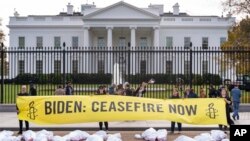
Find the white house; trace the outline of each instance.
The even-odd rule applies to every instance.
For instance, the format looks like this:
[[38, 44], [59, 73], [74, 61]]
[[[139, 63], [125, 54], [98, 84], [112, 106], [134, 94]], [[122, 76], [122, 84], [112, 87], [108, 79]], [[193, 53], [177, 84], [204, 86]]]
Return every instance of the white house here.
[[[52, 49], [62, 49], [57, 47], [62, 46], [63, 42], [68, 46], [74, 47], [78, 50], [88, 50], [88, 47], [108, 47], [110, 51], [114, 47], [127, 46], [130, 44], [131, 50], [135, 50], [135, 47], [150, 46], [156, 51], [161, 47], [168, 47], [173, 50], [177, 47], [189, 47], [192, 41], [192, 46], [202, 47], [201, 50], [209, 50], [209, 47], [219, 47], [222, 42], [226, 41], [228, 28], [233, 25], [236, 19], [228, 15], [227, 17], [211, 16], [194, 16], [180, 12], [178, 3], [173, 6], [173, 12], [163, 12], [164, 6], [151, 4], [146, 8], [139, 8], [125, 2], [121, 1], [104, 8], [98, 8], [93, 4], [83, 4], [81, 7], [81, 12], [74, 12], [73, 6], [70, 4], [67, 5], [67, 12], [62, 12], [58, 15], [30, 15], [26, 17], [19, 16], [16, 12], [13, 17], [10, 17], [9, 27], [10, 47], [19, 47], [18, 50], [31, 50], [37, 47], [42, 50], [46, 47]], [[146, 73], [164, 73], [167, 71], [173, 73], [185, 73], [188, 68], [190, 58], [180, 53], [173, 56], [171, 56], [159, 52], [145, 57], [137, 57], [135, 53], [131, 53], [130, 60], [133, 65], [130, 69], [130, 74], [142, 73], [142, 69]], [[56, 55], [52, 56], [35, 54], [9, 54], [10, 77], [12, 78], [16, 76], [20, 73], [47, 73], [62, 72], [61, 55]], [[79, 73], [97, 73], [101, 68], [106, 73], [113, 73], [113, 65], [120, 62], [114, 62], [112, 54], [96, 56], [92, 56], [85, 53], [83, 54], [77, 53], [74, 55], [66, 55], [67, 63], [65, 73], [72, 73], [76, 71]], [[192, 66], [194, 73], [201, 74], [204, 69], [212, 73], [218, 73], [218, 63], [212, 59], [213, 55], [205, 57], [200, 54], [196, 54], [192, 57], [198, 61]], [[128, 67], [127, 62], [124, 68]], [[137, 65], [142, 63], [145, 65]], [[77, 48], [78, 46], [83, 48]]]

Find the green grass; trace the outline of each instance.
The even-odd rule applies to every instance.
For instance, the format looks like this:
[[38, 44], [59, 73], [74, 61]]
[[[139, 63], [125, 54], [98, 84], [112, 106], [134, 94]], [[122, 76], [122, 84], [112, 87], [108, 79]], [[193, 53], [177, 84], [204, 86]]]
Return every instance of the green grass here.
[[[163, 91], [147, 91], [145, 95], [145, 97], [151, 98], [164, 99], [168, 99], [172, 93], [172, 88], [176, 86], [175, 85], [169, 84], [154, 84], [148, 86], [149, 90], [151, 88], [164, 88], [167, 90]], [[21, 88], [21, 85], [11, 84], [6, 84], [8, 85], [4, 85], [4, 89], [3, 102], [5, 104], [14, 104], [16, 100], [16, 94], [20, 92]], [[54, 92], [57, 86], [58, 85], [50, 84], [38, 84], [40, 85], [36, 85], [37, 90], [37, 94], [41, 96], [50, 95], [54, 95]], [[99, 84], [75, 84], [73, 85], [74, 89], [87, 88], [91, 88], [95, 90], [98, 88]], [[250, 92], [242, 91], [242, 97], [241, 99], [242, 103], [250, 103]], [[194, 85], [193, 87], [195, 92], [199, 95], [199, 92], [201, 87], [205, 88], [207, 95], [208, 93], [208, 85]], [[77, 91], [73, 94], [78, 95], [90, 95], [96, 93], [93, 91], [84, 92], [82, 91]], [[138, 87], [138, 84], [131, 84], [131, 87], [135, 88]], [[180, 95], [183, 96], [183, 92], [184, 91], [180, 92]], [[28, 88], [29, 90], [29, 85]]]

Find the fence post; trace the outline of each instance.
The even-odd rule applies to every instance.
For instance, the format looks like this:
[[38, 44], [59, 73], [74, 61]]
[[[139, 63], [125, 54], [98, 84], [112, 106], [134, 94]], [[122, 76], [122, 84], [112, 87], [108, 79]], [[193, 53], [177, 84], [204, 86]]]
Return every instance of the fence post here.
[[0, 104], [3, 104], [3, 100], [4, 90], [4, 45], [5, 44], [1, 43], [1, 99]]
[[65, 56], [66, 52], [65, 47], [66, 45], [64, 41], [63, 43], [63, 87], [65, 87], [66, 81], [65, 67]]
[[193, 65], [192, 60], [192, 52], [193, 54], [192, 50], [192, 46], [190, 44], [190, 72], [189, 76], [190, 74], [189, 79], [189, 84], [191, 89], [192, 87], [192, 78], [193, 80], [192, 71], [192, 63]]
[[131, 55], [130, 52], [131, 54], [130, 48], [130, 44], [128, 47], [128, 78], [127, 82], [130, 82], [130, 74], [131, 72], [130, 71], [131, 67], [130, 64], [131, 66], [130, 61], [131, 57], [130, 59]]

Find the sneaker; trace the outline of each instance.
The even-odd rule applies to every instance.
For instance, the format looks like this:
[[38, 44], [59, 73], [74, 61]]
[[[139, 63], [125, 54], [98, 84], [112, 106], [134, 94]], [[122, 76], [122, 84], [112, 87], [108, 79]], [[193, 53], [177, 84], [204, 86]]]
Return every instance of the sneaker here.
[[237, 120], [239, 120], [239, 116], [237, 116]]
[[20, 131], [16, 134], [21, 135], [23, 133]]
[[181, 131], [178, 131], [177, 134], [181, 134]]

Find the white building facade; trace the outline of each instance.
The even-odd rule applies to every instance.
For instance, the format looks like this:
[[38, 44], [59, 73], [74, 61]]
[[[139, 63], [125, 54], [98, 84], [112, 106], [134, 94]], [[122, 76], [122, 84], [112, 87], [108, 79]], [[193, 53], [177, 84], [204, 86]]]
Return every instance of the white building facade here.
[[[86, 4], [82, 5], [82, 12], [73, 12], [73, 5], [67, 4], [67, 12], [52, 16], [43, 15], [22, 17], [17, 14], [10, 18], [10, 22], [8, 26], [10, 30], [9, 36], [10, 38], [10, 47], [17, 47], [18, 50], [32, 50], [32, 48], [38, 48], [42, 50], [48, 49], [53, 50], [55, 49], [60, 50], [64, 43], [69, 47], [77, 48], [75, 50], [87, 50], [91, 47], [105, 47], [112, 51], [114, 47], [130, 46], [132, 51], [139, 47], [152, 47], [156, 52], [161, 46], [173, 50], [177, 47], [189, 47], [191, 42], [193, 47], [201, 47], [202, 50], [209, 50], [210, 46], [219, 48], [222, 42], [226, 41], [228, 29], [234, 24], [235, 18], [230, 16], [225, 17], [211, 16], [191, 16], [186, 13], [180, 13], [178, 3], [173, 6], [173, 12], [164, 13], [163, 9], [163, 5], [149, 5], [148, 8], [139, 8], [122, 1], [104, 8], [96, 8], [96, 5]], [[9, 54], [10, 77], [12, 78], [21, 73], [53, 73], [59, 70], [59, 73], [62, 73], [62, 66], [60, 62], [63, 56], [54, 54], [54, 56], [34, 54], [16, 55]], [[160, 54], [155, 54], [144, 57], [137, 57], [135, 53], [130, 54], [130, 61], [134, 62], [127, 73], [136, 74], [142, 72], [142, 65], [135, 65], [144, 62], [144, 72], [152, 74], [165, 73], [168, 68], [172, 69], [172, 73], [181, 74], [185, 74], [185, 64], [187, 64], [190, 58], [179, 53], [174, 56], [163, 55], [158, 52]], [[113, 73], [113, 65], [120, 62], [114, 62], [112, 54], [108, 54], [97, 56], [91, 56], [86, 53], [82, 54], [75, 53], [75, 55], [66, 55], [67, 63], [65, 73], [74, 73], [74, 68], [79, 73], [98, 73], [100, 69], [100, 64], [104, 65], [101, 68], [104, 73]], [[206, 61], [207, 73], [218, 72], [213, 70], [218, 68], [218, 63], [212, 59], [213, 56], [204, 57], [200, 54], [196, 54], [192, 57], [196, 59], [200, 57], [192, 67], [195, 74], [202, 74], [202, 67]], [[124, 67], [127, 68], [129, 64], [127, 60]], [[167, 66], [166, 62], [170, 62], [171, 67]], [[102, 64], [100, 60], [105, 60]], [[60, 67], [59, 69], [54, 66]]]

